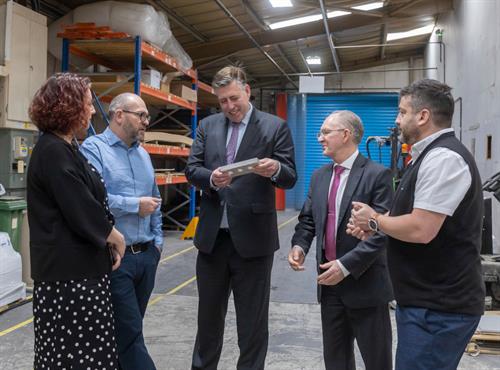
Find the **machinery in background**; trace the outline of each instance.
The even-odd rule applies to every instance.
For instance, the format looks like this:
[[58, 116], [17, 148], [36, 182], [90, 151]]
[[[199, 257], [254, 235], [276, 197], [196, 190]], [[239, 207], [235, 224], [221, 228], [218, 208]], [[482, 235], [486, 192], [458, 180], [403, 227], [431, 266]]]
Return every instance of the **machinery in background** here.
[[25, 192], [27, 185], [27, 177], [26, 171], [34, 144], [35, 139], [38, 135], [38, 132], [23, 130], [0, 128], [0, 158], [3, 158], [0, 162], [0, 182], [4, 185], [7, 195], [14, 196], [25, 197]]
[[[366, 141], [366, 151], [369, 158], [382, 163], [382, 147], [390, 147], [390, 168], [393, 174], [393, 178], [394, 188], [396, 188], [402, 176], [404, 169], [408, 163], [409, 155], [409, 148], [407, 144], [400, 143], [399, 138], [400, 132], [399, 127], [396, 126], [389, 128], [389, 136], [369, 136]], [[370, 151], [370, 147], [374, 147], [374, 143], [378, 149], [378, 158], [374, 157]]]
[[[485, 203], [485, 213], [483, 223], [482, 243], [481, 252], [483, 275], [483, 279], [485, 283], [487, 292], [487, 297], [491, 297], [491, 302], [487, 299], [487, 308], [500, 308], [500, 254], [493, 254], [492, 215], [492, 198], [484, 199]], [[491, 193], [496, 200], [500, 202], [500, 171], [484, 182], [482, 190]]]

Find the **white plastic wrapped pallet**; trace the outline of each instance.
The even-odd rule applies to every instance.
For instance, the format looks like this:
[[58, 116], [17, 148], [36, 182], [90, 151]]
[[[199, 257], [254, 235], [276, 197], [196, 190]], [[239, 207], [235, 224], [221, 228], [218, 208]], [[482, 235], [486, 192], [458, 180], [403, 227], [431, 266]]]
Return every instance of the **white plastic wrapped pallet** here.
[[156, 46], [161, 47], [172, 35], [168, 22], [165, 17], [161, 16], [152, 6], [145, 4], [141, 4], [110, 1], [92, 3], [83, 5], [74, 9], [73, 18], [74, 23], [83, 23], [92, 22], [99, 26], [109, 26], [113, 31], [120, 32], [125, 32], [131, 35], [140, 35], [146, 41]]
[[6, 305], [20, 299], [24, 299], [26, 296], [25, 284], [22, 280], [22, 263], [20, 254], [13, 249], [8, 233], [0, 232], [0, 306]]
[[[183, 69], [188, 69], [192, 67], [192, 60], [177, 41], [172, 34], [167, 17], [163, 12], [157, 12], [152, 6], [145, 4], [141, 4], [110, 1], [106, 1], [86, 4], [76, 8], [71, 12], [49, 25], [49, 50], [59, 61], [62, 57], [62, 40], [57, 37], [57, 33], [63, 31], [62, 26], [75, 23], [94, 23], [98, 26], [108, 26], [114, 31], [127, 33], [131, 35], [140, 35], [142, 39], [160, 48], [177, 60]], [[91, 64], [83, 60], [72, 55], [71, 63], [83, 68]]]

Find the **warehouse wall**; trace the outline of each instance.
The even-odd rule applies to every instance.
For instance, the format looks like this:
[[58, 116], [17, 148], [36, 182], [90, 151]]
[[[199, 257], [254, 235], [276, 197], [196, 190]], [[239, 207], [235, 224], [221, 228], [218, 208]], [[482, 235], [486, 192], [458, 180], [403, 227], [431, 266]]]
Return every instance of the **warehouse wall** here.
[[329, 78], [326, 82], [326, 89], [358, 91], [385, 91], [389, 90], [393, 91], [397, 91], [402, 87], [407, 85], [411, 81], [422, 78], [424, 74], [422, 70], [416, 70], [408, 71], [408, 69], [418, 69], [423, 67], [423, 59], [419, 58], [411, 61], [400, 62], [372, 68], [356, 71], [353, 73], [343, 73], [342, 79], [336, 78]]
[[[429, 66], [439, 64], [439, 71], [428, 71], [427, 77], [437, 78], [453, 87], [454, 98], [461, 98], [461, 102], [457, 101], [453, 125], [458, 137], [462, 132], [462, 141], [475, 156], [483, 181], [500, 171], [500, 33], [500, 2], [488, 0], [455, 0], [454, 5], [455, 10], [439, 19], [436, 27], [443, 30], [443, 41], [445, 45], [445, 59], [439, 59], [439, 45], [430, 45], [426, 51], [425, 64]], [[496, 252], [500, 254], [500, 203], [493, 199], [493, 232], [496, 237], [494, 247]], [[492, 136], [491, 158], [487, 158], [487, 136]], [[460, 130], [460, 104], [462, 104], [462, 130]], [[433, 34], [432, 41], [438, 41], [437, 35]], [[484, 196], [491, 197], [490, 193]]]

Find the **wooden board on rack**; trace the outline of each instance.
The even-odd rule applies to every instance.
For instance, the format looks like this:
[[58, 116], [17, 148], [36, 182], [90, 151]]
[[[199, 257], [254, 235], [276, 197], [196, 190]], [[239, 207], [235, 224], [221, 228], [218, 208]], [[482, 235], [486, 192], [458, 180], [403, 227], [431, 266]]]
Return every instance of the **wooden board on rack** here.
[[187, 179], [183, 173], [169, 173], [167, 174], [156, 174], [155, 176], [157, 185], [165, 185], [176, 184], [187, 183]]
[[[146, 103], [149, 104], [159, 106], [164, 106], [168, 104], [173, 104], [187, 109], [194, 110], [197, 103], [193, 103], [172, 94], [167, 94], [159, 90], [141, 83], [141, 96]], [[100, 94], [112, 87], [116, 83], [112, 82], [97, 82], [92, 82], [92, 89], [98, 94]], [[127, 83], [115, 88], [106, 95], [115, 96], [122, 93], [134, 91], [133, 83]]]
[[192, 138], [186, 136], [169, 133], [165, 132], [157, 131], [147, 131], [145, 134], [145, 142], [147, 143], [151, 142], [173, 144], [177, 144], [181, 146], [192, 146], [193, 140]]
[[176, 146], [168, 145], [164, 145], [148, 143], [142, 144], [144, 148], [149, 154], [176, 157], [188, 157], [190, 153], [190, 149], [188, 148]]

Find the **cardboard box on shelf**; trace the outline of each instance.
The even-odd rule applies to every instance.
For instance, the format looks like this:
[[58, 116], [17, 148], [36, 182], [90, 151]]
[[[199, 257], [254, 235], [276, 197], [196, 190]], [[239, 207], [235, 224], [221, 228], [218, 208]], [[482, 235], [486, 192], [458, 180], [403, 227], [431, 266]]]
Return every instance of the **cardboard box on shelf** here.
[[197, 95], [196, 91], [187, 86], [186, 87], [187, 82], [177, 81], [172, 81], [170, 84], [170, 93], [171, 93], [189, 101], [196, 102], [197, 102]]
[[160, 89], [161, 81], [161, 73], [158, 71], [154, 69], [150, 68], [151, 69], [142, 70], [141, 75], [141, 82], [142, 82], [154, 88], [159, 89]]

